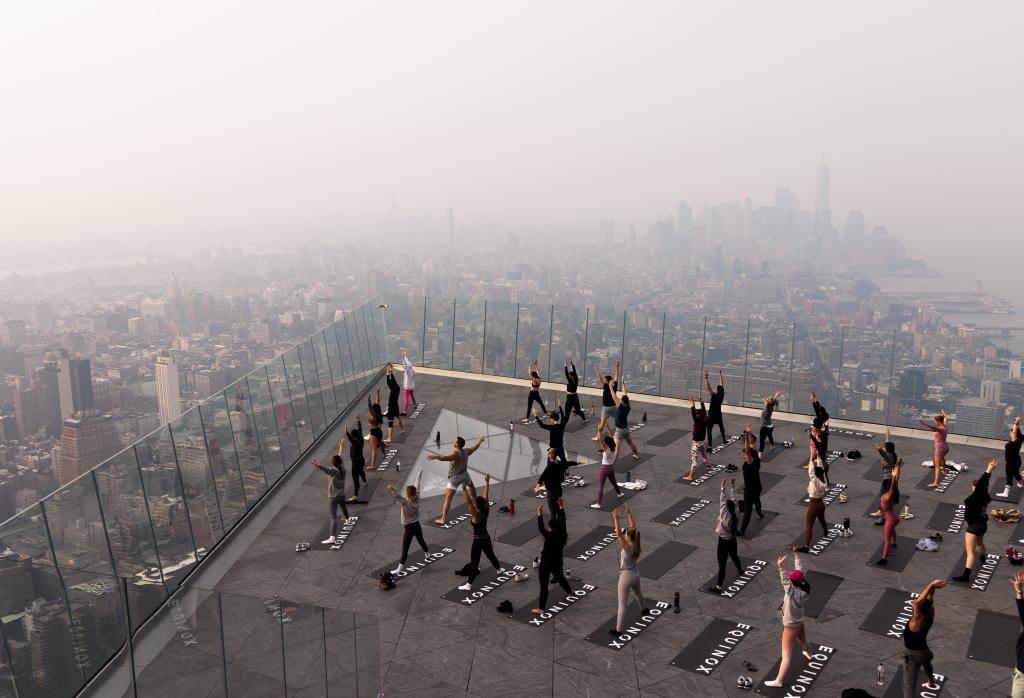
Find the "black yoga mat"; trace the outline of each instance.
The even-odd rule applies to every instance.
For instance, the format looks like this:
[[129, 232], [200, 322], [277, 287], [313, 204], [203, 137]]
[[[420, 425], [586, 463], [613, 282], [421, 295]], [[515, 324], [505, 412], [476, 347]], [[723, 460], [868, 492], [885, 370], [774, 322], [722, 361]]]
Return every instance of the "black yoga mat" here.
[[[469, 518], [469, 514], [467, 506], [464, 501], [456, 506], [450, 506], [447, 518], [447, 522], [445, 525], [437, 524], [434, 516], [432, 515], [421, 518], [421, 522], [425, 525], [437, 528], [450, 528], [461, 523]], [[460, 492], [454, 496], [462, 496]]]
[[859, 431], [846, 429], [833, 429], [835, 428], [829, 430], [829, 437], [835, 437], [857, 439], [880, 440], [880, 436], [876, 433]]
[[[1000, 503], [1007, 503], [1020, 504], [1024, 488], [1014, 486], [1010, 488], [1009, 496], [1005, 498], [998, 496], [1003, 490], [1006, 483], [1005, 478], [998, 478], [991, 490], [993, 504]], [[997, 504], [996, 508], [1000, 508]]]
[[762, 464], [768, 463], [778, 455], [784, 451], [793, 450], [784, 448], [780, 443], [775, 446], [774, 451], [766, 443], [766, 446], [769, 450], [763, 452], [761, 459]]
[[902, 572], [906, 567], [916, 551], [916, 539], [909, 538], [897, 535], [896, 538], [897, 547], [891, 549], [887, 565], [879, 566], [875, 563], [880, 559], [884, 545], [880, 543], [871, 558], [866, 564], [869, 566], [875, 566], [879, 569], [888, 570], [894, 572]]
[[379, 477], [369, 477], [366, 483], [360, 483], [359, 499], [356, 501], [348, 501], [345, 503], [349, 506], [361, 504], [368, 504], [376, 490], [380, 481]]
[[828, 602], [843, 581], [842, 577], [814, 570], [805, 570], [807, 580], [811, 587], [811, 592], [804, 605], [804, 611], [805, 615], [823, 620], [834, 618], [842, 614], [826, 607]]
[[[570, 470], [566, 475], [562, 483], [563, 491], [573, 486], [579, 480], [584, 479], [580, 473], [576, 472], [575, 473]], [[546, 500], [546, 490], [542, 488], [539, 492], [535, 492], [532, 485], [520, 493], [519, 497], [522, 497]]]
[[[429, 547], [430, 563], [424, 563], [424, 554], [418, 549], [410, 550], [404, 572], [396, 577], [399, 580], [420, 571], [451, 555], [456, 551], [451, 546], [434, 546]], [[398, 567], [399, 560], [395, 559], [392, 563], [380, 567], [369, 573], [369, 577], [376, 579], [385, 571], [390, 571]]]
[[626, 609], [624, 627], [619, 628], [621, 635], [612, 635], [610, 631], [614, 628], [617, 618], [615, 613], [584, 639], [590, 642], [616, 650], [620, 650], [635, 638], [644, 632], [656, 620], [669, 611], [670, 604], [645, 597], [645, 601], [652, 613], [646, 617], [652, 620], [644, 620], [641, 607], [633, 600]]
[[[624, 494], [620, 498], [608, 481], [605, 485], [600, 511], [609, 512], [622, 505], [637, 495], [642, 490], [622, 487], [621, 484], [624, 480], [619, 480], [620, 484], [620, 491]], [[593, 493], [594, 499], [588, 498], [584, 506], [589, 508], [591, 504], [595, 503], [597, 491], [596, 483], [593, 487], [589, 488]]]
[[346, 520], [341, 514], [339, 509], [339, 515], [336, 538], [340, 539], [333, 545], [323, 544], [321, 541], [327, 538], [330, 534], [330, 522], [323, 524], [318, 530], [314, 540], [309, 541], [311, 550], [340, 550], [351, 535], [359, 518], [358, 516], [350, 517], [354, 520], [351, 525], [347, 524]]
[[[524, 521], [509, 529], [504, 532], [495, 539], [499, 542], [517, 546], [521, 546], [529, 542], [539, 535], [539, 530], [537, 524], [537, 518], [534, 511], [523, 512]], [[547, 527], [549, 516], [545, 513], [545, 527]]]
[[1024, 545], [1024, 544], [1020, 543], [1021, 539], [1024, 539], [1024, 519], [1021, 519], [1012, 530], [1008, 542], [1015, 546]]
[[565, 429], [565, 433], [575, 433], [585, 429], [596, 430], [596, 422], [589, 420], [585, 422], [579, 419], [578, 415], [575, 414], [567, 416], [568, 422]]
[[[575, 606], [591, 596], [593, 591], [597, 589], [596, 585], [586, 583], [570, 582], [573, 593], [566, 596], [560, 586], [552, 586], [547, 605], [542, 614], [534, 614], [530, 611], [539, 606], [539, 596], [534, 596], [529, 603], [516, 607], [510, 617], [516, 621], [536, 627], [539, 627], [556, 616], [561, 616]], [[527, 583], [537, 585], [531, 578]], [[536, 574], [538, 570], [534, 569], [531, 574]]]
[[658, 447], [664, 447], [673, 443], [689, 433], [688, 429], [670, 428], [652, 437], [644, 440], [647, 445]]
[[978, 609], [967, 652], [969, 658], [994, 664], [1008, 668], [1014, 668], [1016, 660], [1016, 654], [1013, 639], [1020, 633], [1021, 625], [1017, 617], [982, 609]]
[[[456, 586], [442, 595], [443, 599], [465, 606], [471, 606], [486, 598], [491, 594], [505, 587], [510, 586], [515, 583], [513, 579], [516, 573], [526, 571], [525, 567], [521, 565], [513, 566], [509, 565], [503, 573], [499, 575], [485, 558], [480, 562], [487, 565], [475, 579], [470, 590], [466, 591], [460, 589]], [[460, 581], [468, 582], [468, 578]]]
[[[762, 496], [785, 479], [785, 475], [778, 473], [761, 471], [760, 478], [762, 486]], [[744, 486], [740, 483], [737, 487], [737, 493], [740, 493], [744, 491]], [[741, 471], [736, 472], [741, 473]]]
[[591, 557], [606, 548], [613, 547], [618, 551], [619, 545], [614, 535], [614, 529], [610, 526], [596, 526], [581, 537], [565, 547], [563, 554], [563, 558], [576, 558], [581, 554]]
[[669, 663], [673, 666], [703, 676], [710, 676], [728, 656], [753, 629], [750, 625], [714, 617], [695, 638]]
[[928, 487], [934, 480], [934, 475], [933, 470], [929, 468], [916, 484], [915, 489], [942, 494], [949, 490], [960, 477], [960, 473], [954, 470], [950, 471], [945, 471], [942, 475], [939, 486], [935, 488]]
[[[670, 525], [681, 525], [700, 512], [707, 508], [717, 511], [717, 506], [714, 505], [710, 499], [700, 499], [693, 497], [683, 497], [661, 513], [652, 518], [652, 521], [663, 524]], [[685, 519], [680, 521], [680, 517], [688, 513], [691, 515]]]
[[[873, 494], [869, 503], [863, 514], [863, 518], [878, 519], [882, 517], [871, 517], [870, 514], [878, 510], [879, 510], [880, 501], [881, 497]], [[901, 491], [900, 494], [900, 500], [896, 505], [897, 511], [902, 512], [904, 507], [909, 501], [910, 497]], [[914, 512], [916, 517], [916, 512]]]
[[[773, 511], [763, 510], [764, 518], [758, 517], [756, 510], [751, 517], [744, 535], [739, 538], [741, 541], [753, 539], [757, 536], [778, 516], [778, 512]], [[744, 514], [740, 513], [737, 507], [737, 514], [738, 518], [737, 525], [741, 525]]]
[[961, 552], [960, 556], [947, 578], [949, 583], [956, 586], [978, 592], [984, 592], [995, 580], [999, 580], [998, 571], [1002, 556], [998, 554], [975, 555], [975, 567], [972, 571], [970, 581], [964, 582], [952, 579], [964, 572], [966, 563], [966, 552]]
[[880, 483], [884, 480], [883, 474], [880, 463], [875, 463], [864, 472], [861, 479], [865, 480]]
[[954, 534], [962, 532], [965, 526], [963, 519], [963, 505], [959, 504], [944, 502], [937, 503], [937, 505], [926, 526], [927, 530], [932, 530]]
[[[724, 580], [722, 584], [724, 598], [733, 598], [747, 586], [769, 566], [769, 561], [759, 561], [752, 557], [740, 556], [740, 560], [745, 572], [742, 576], [738, 574], [731, 559], [727, 560]], [[709, 590], [717, 583], [717, 573], [712, 575], [700, 588], [702, 591], [715, 595], [719, 595]], [[761, 570], [750, 570], [750, 566], [756, 564], [760, 566]], [[775, 573], [774, 568], [768, 573]]]
[[797, 693], [792, 689], [799, 686], [799, 694], [813, 695], [812, 688], [817, 679], [826, 669], [838, 650], [817, 644], [812, 655], [815, 665], [820, 665], [820, 668], [810, 667], [808, 659], [804, 656], [803, 652], [795, 651], [791, 654], [791, 661], [783, 685], [777, 688], [766, 686], [764, 682], [776, 676], [781, 664], [781, 658], [775, 661], [769, 670], [765, 673], [756, 689], [757, 693], [775, 698], [780, 698]]
[[886, 588], [873, 608], [860, 626], [861, 630], [888, 637], [892, 639], [901, 640], [904, 627], [912, 615], [912, 600], [911, 593], [905, 590], [890, 588]]
[[[940, 698], [947, 678], [943, 675], [936, 673], [935, 684], [930, 684], [926, 672], [922, 669], [918, 676], [918, 686], [913, 698]], [[882, 697], [885, 698], [904, 698], [902, 687], [903, 667], [901, 663]]]
[[616, 473], [623, 473], [636, 469], [636, 467], [652, 459], [655, 455], [647, 453], [639, 453], [639, 458], [634, 459], [627, 444], [624, 441], [619, 456], [616, 462], [615, 467]]
[[650, 553], [642, 555], [639, 561], [639, 566], [642, 577], [650, 579], [658, 579], [698, 548], [695, 546], [675, 541], [667, 541]]

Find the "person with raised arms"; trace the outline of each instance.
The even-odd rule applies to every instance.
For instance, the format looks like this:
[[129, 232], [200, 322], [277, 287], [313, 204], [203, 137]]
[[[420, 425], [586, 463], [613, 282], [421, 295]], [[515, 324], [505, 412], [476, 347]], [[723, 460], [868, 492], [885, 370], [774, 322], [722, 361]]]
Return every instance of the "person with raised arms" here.
[[467, 489], [463, 490], [467, 503], [467, 507], [471, 515], [471, 522], [473, 533], [468, 581], [464, 584], [459, 586], [459, 590], [468, 591], [472, 590], [472, 583], [479, 574], [479, 569], [481, 554], [485, 555], [499, 575], [505, 571], [494, 552], [492, 543], [487, 526], [490, 506], [489, 493], [491, 475], [487, 472], [484, 479], [485, 484], [483, 497], [472, 497]]
[[440, 516], [434, 522], [440, 526], [446, 524], [451, 501], [456, 491], [461, 487], [468, 490], [474, 499], [477, 495], [474, 484], [468, 470], [468, 458], [486, 441], [484, 436], [479, 437], [473, 446], [467, 447], [464, 437], [458, 436], [455, 441], [453, 451], [447, 455], [442, 455], [431, 453], [427, 455], [427, 460], [449, 462], [449, 467], [447, 477], [446, 491]]
[[919, 693], [918, 679], [921, 668], [925, 670], [930, 684], [934, 685], [934, 673], [932, 665], [933, 655], [927, 644], [927, 635], [934, 621], [934, 591], [947, 585], [946, 580], [936, 579], [929, 583], [913, 602], [913, 613], [902, 634], [905, 647], [903, 658], [902, 691], [904, 698], [916, 698]]
[[538, 606], [530, 610], [533, 615], [544, 614], [547, 603], [550, 583], [554, 581], [569, 595], [574, 593], [565, 576], [563, 566], [563, 554], [567, 539], [566, 523], [563, 503], [560, 498], [551, 513], [549, 527], [544, 526], [544, 504], [539, 504], [537, 510], [537, 524], [544, 541], [538, 568], [539, 598]]

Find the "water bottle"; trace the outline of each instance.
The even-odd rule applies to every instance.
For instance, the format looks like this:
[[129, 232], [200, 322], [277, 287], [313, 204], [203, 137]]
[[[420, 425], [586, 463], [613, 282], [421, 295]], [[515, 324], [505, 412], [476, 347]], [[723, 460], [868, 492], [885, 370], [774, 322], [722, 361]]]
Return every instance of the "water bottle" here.
[[435, 442], [437, 446], [440, 446], [441, 438], [441, 436], [439, 430], [436, 433], [435, 438]]
[[514, 424], [512, 420], [510, 420], [509, 423], [509, 430], [510, 432], [514, 430]]
[[876, 673], [876, 684], [880, 686], [884, 685], [886, 676], [886, 670], [884, 665], [880, 662], [878, 665]]
[[515, 514], [515, 500], [513, 497], [509, 502], [509, 513], [513, 515]]
[[680, 608], [680, 592], [676, 591], [674, 595], [674, 613], [680, 613], [681, 609]]
[[625, 477], [626, 482], [631, 482], [631, 472], [627, 470], [626, 475], [626, 479]]
[[646, 424], [647, 420], [647, 415], [646, 411], [645, 411], [642, 416], [641, 423]]
[[401, 472], [401, 465], [400, 460], [396, 460], [396, 472]]

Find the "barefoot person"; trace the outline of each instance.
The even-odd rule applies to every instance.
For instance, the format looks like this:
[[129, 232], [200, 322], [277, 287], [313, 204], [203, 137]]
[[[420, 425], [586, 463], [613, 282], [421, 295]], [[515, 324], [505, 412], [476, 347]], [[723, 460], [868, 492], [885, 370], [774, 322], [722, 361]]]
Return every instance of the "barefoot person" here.
[[704, 374], [705, 386], [710, 398], [708, 413], [708, 431], [707, 436], [708, 446], [711, 447], [713, 439], [712, 435], [714, 427], [718, 425], [723, 444], [728, 440], [725, 433], [722, 410], [725, 394], [723, 370], [719, 368], [719, 383], [713, 391], [709, 379], [709, 372], [705, 369]]
[[991, 500], [989, 489], [990, 476], [997, 466], [996, 460], [989, 462], [985, 473], [972, 483], [972, 492], [964, 501], [964, 520], [967, 526], [965, 537], [966, 560], [964, 573], [953, 578], [954, 581], [969, 582], [976, 564], [977, 556], [985, 557], [986, 551], [984, 541], [984, 536], [987, 531], [987, 507]]
[[401, 419], [401, 415], [398, 404], [400, 387], [393, 373], [393, 366], [389, 363], [386, 370], [386, 382], [389, 391], [387, 411], [385, 415], [388, 427], [387, 436], [383, 439], [384, 443], [391, 443], [393, 438], [393, 428], [396, 420], [402, 435], [406, 433]]
[[[882, 480], [879, 492], [879, 497], [885, 494], [889, 489], [897, 459], [895, 444], [891, 440], [889, 428], [886, 428], [883, 443], [876, 442], [874, 445], [879, 455], [882, 475]], [[874, 518], [879, 518], [883, 515], [880, 507], [879, 509], [869, 515]]]
[[617, 390], [620, 373], [620, 363], [616, 360], [614, 377], [610, 375], [602, 376], [597, 366], [595, 366], [595, 373], [598, 383], [602, 385], [602, 410], [595, 435], [591, 440], [599, 441], [603, 430], [607, 428], [610, 436], [611, 434], [610, 420], [614, 420], [616, 405], [614, 395]]
[[565, 407], [566, 423], [573, 413], [577, 414], [584, 423], [586, 423], [586, 417], [581, 408], [578, 394], [579, 378], [572, 359], [567, 358], [564, 368], [564, 372], [566, 380], [566, 393], [567, 399]]
[[1021, 447], [1024, 442], [1024, 436], [1021, 431], [1021, 417], [1017, 415], [1011, 428], [1010, 437], [1004, 446], [1005, 476], [1006, 481], [1004, 489], [997, 496], [1005, 499], [1010, 496], [1011, 487], [1015, 484], [1019, 487], [1024, 485], [1021, 480]]
[[781, 645], [781, 660], [778, 673], [774, 679], [765, 681], [766, 686], [777, 688], [783, 686], [791, 661], [791, 656], [794, 644], [799, 644], [805, 657], [810, 661], [814, 650], [807, 640], [804, 622], [804, 605], [810, 593], [810, 586], [803, 571], [798, 551], [794, 548], [793, 553], [794, 569], [787, 571], [782, 567], [788, 556], [784, 554], [777, 558], [777, 565], [784, 592], [782, 608], [782, 617], [783, 631]]
[[748, 423], [745, 427], [744, 434], [744, 463], [742, 467], [742, 472], [744, 487], [742, 504], [741, 508], [743, 513], [742, 523], [737, 533], [740, 537], [745, 535], [752, 514], [755, 509], [759, 518], [764, 518], [760, 497], [763, 490], [760, 474], [760, 457], [756, 449], [756, 441]]
[[370, 456], [369, 470], [373, 471], [377, 469], [377, 451], [380, 450], [382, 454], [386, 453], [383, 441], [383, 415], [380, 403], [380, 389], [378, 388], [376, 392], [376, 402], [371, 401], [369, 394], [367, 395], [368, 413]]
[[401, 520], [404, 530], [401, 556], [399, 564], [391, 573], [396, 575], [404, 571], [411, 542], [415, 538], [421, 547], [424, 554], [425, 562], [428, 558], [429, 549], [424, 539], [421, 526], [419, 522], [419, 507], [420, 503], [419, 494], [423, 470], [421, 469], [416, 478], [415, 485], [406, 486], [404, 496], [400, 495], [396, 487], [390, 483], [385, 485], [401, 506]]
[[526, 412], [526, 416], [522, 419], [522, 423], [527, 424], [531, 416], [534, 403], [538, 404], [540, 408], [540, 414], [546, 413], [546, 409], [540, 394], [541, 379], [539, 371], [539, 363], [535, 361], [530, 363], [529, 368], [529, 378], [531, 386], [529, 392]]
[[599, 443], [599, 447], [602, 453], [602, 462], [598, 482], [597, 501], [589, 506], [594, 509], [600, 509], [603, 498], [605, 480], [609, 481], [614, 489], [618, 497], [622, 497], [626, 494], [621, 491], [617, 483], [615, 469], [615, 465], [618, 455], [618, 451], [614, 440], [611, 436], [604, 435], [602, 439]]
[[639, 454], [631, 435], [628, 421], [628, 417], [631, 407], [624, 377], [621, 384], [622, 392], [621, 396], [612, 394], [615, 401], [616, 407], [614, 418], [614, 438], [617, 453], [621, 451], [621, 444], [624, 439], [632, 451], [632, 458], [635, 460], [639, 459]]
[[562, 484], [565, 479], [568, 468], [575, 463], [558, 459], [556, 449], [550, 447], [547, 452], [547, 463], [533, 488], [534, 492], [546, 491], [549, 507], [553, 512], [557, 507], [557, 503], [562, 497], [563, 493]]
[[612, 510], [612, 522], [620, 546], [619, 565], [619, 574], [617, 590], [617, 613], [615, 626], [610, 629], [610, 634], [618, 636], [625, 627], [625, 618], [630, 591], [635, 595], [644, 615], [649, 612], [642, 594], [640, 576], [637, 561], [641, 553], [640, 534], [634, 518], [627, 503], [626, 508], [628, 527], [623, 534], [620, 524], [620, 514], [618, 508]]
[[823, 530], [823, 536], [828, 534], [828, 525], [825, 518], [824, 494], [828, 491], [829, 483], [821, 459], [818, 457], [810, 460], [807, 465], [808, 479], [807, 491], [808, 495], [808, 501], [805, 516], [805, 544], [797, 549], [803, 553], [809, 552], [809, 548], [811, 544], [814, 521], [819, 521]]
[[882, 566], [887, 565], [889, 555], [892, 547], [896, 546], [895, 528], [900, 522], [898, 507], [900, 496], [898, 486], [901, 472], [902, 460], [898, 460], [892, 474], [887, 491], [880, 498], [880, 509], [883, 521], [883, 548], [881, 557], [875, 564]]
[[531, 609], [531, 613], [537, 615], [544, 614], [548, 598], [549, 587], [552, 580], [557, 583], [567, 595], [574, 593], [563, 572], [563, 554], [567, 539], [563, 502], [559, 500], [555, 509], [551, 511], [552, 517], [549, 523], [550, 528], [545, 527], [543, 518], [544, 504], [539, 505], [537, 509], [537, 523], [539, 531], [544, 540], [538, 569], [539, 597], [538, 607]]
[[359, 500], [360, 482], [366, 484], [365, 466], [366, 464], [363, 452], [364, 442], [361, 420], [361, 416], [357, 413], [357, 419], [354, 430], [345, 429], [345, 438], [339, 442], [339, 456], [342, 450], [346, 439], [350, 446], [349, 452], [351, 465], [354, 493], [347, 501], [354, 502]]
[[950, 450], [947, 442], [948, 432], [948, 416], [942, 410], [939, 415], [934, 416], [932, 423], [918, 419], [920, 424], [933, 431], [935, 444], [933, 460], [934, 476], [933, 482], [928, 484], [927, 488], [934, 488], [939, 486], [943, 471], [946, 467], [946, 456]]
[[921, 668], [925, 669], [928, 679], [928, 683], [934, 686], [934, 674], [932, 665], [933, 655], [927, 644], [927, 635], [934, 621], [934, 591], [947, 585], [945, 580], [937, 579], [928, 584], [913, 603], [913, 613], [903, 632], [905, 650], [903, 656], [902, 690], [904, 698], [916, 698], [919, 694], [920, 687], [918, 680]]
[[473, 446], [467, 447], [464, 438], [460, 436], [455, 440], [453, 451], [447, 455], [442, 455], [431, 453], [427, 455], [428, 460], [449, 462], [447, 485], [441, 514], [434, 522], [439, 525], [447, 524], [447, 517], [452, 498], [460, 486], [469, 490], [471, 497], [476, 498], [476, 490], [468, 470], [468, 458], [485, 442], [485, 437], [480, 436]]
[[468, 510], [471, 514], [471, 521], [473, 532], [473, 541], [471, 549], [471, 558], [468, 579], [467, 583], [459, 586], [459, 590], [468, 591], [472, 590], [472, 583], [479, 574], [479, 569], [481, 554], [485, 555], [495, 569], [497, 574], [501, 574], [504, 570], [494, 552], [488, 529], [490, 473], [486, 473], [484, 479], [485, 483], [483, 497], [471, 497], [468, 490], [463, 490], [467, 503]]
[[402, 351], [404, 402], [402, 412], [403, 417], [407, 413], [410, 399], [412, 400], [414, 410], [418, 405], [414, 392], [415, 382], [415, 371], [412, 362], [409, 360], [407, 351]]
[[345, 469], [340, 455], [333, 455], [331, 466], [322, 466], [315, 457], [310, 461], [311, 465], [328, 475], [328, 488], [330, 531], [329, 538], [320, 542], [325, 545], [335, 545], [338, 526], [337, 512], [340, 507], [347, 524], [350, 519], [345, 500]]
[[726, 479], [722, 478], [720, 489], [720, 502], [719, 513], [716, 523], [716, 531], [718, 538], [717, 554], [718, 568], [716, 585], [707, 590], [713, 593], [721, 594], [727, 561], [731, 559], [735, 565], [738, 575], [743, 575], [743, 569], [737, 552], [737, 518], [735, 502], [735, 478], [731, 478], [727, 494], [726, 487]]
[[765, 398], [763, 408], [760, 416], [761, 422], [759, 436], [759, 452], [763, 454], [765, 450], [765, 445], [766, 441], [770, 444], [773, 451], [775, 447], [773, 435], [774, 425], [772, 419], [773, 410], [778, 406], [782, 392], [778, 388], [773, 395]]
[[557, 412], [552, 412], [550, 416], [552, 423], [549, 425], [544, 423], [543, 419], [545, 415], [541, 414], [537, 416], [537, 426], [549, 432], [549, 448], [554, 449], [559, 459], [564, 462], [567, 461], [566, 454], [564, 448], [564, 434], [567, 422], [566, 414], [563, 410], [560, 401], [557, 402]]
[[699, 456], [706, 468], [710, 467], [707, 451], [707, 441], [708, 419], [704, 402], [701, 399], [699, 411], [696, 407], [695, 398], [691, 397], [692, 432], [691, 447], [691, 464], [687, 475], [681, 478], [690, 482], [694, 479]]

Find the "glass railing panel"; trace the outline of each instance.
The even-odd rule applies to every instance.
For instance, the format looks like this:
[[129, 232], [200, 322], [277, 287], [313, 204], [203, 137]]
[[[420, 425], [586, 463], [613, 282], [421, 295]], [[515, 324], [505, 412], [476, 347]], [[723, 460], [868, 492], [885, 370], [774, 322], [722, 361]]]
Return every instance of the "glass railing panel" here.
[[562, 370], [564, 363], [564, 357], [551, 357], [552, 306], [546, 305], [519, 306], [515, 350], [515, 367], [512, 375], [519, 377], [526, 376], [531, 362], [539, 360], [542, 378], [546, 381], [565, 382]]
[[818, 326], [798, 323], [794, 359], [794, 399], [793, 406], [795, 411], [805, 414], [813, 414], [813, 409], [807, 387], [814, 391], [821, 405], [831, 414], [836, 408], [838, 396], [837, 382], [844, 339], [843, 332], [840, 328], [829, 325]]
[[[261, 458], [268, 487], [278, 480], [285, 470], [281, 442], [278, 435], [278, 423], [287, 428], [285, 441], [291, 454], [297, 455], [297, 442], [293, 431], [289, 428], [291, 423], [290, 403], [285, 400], [286, 392], [276, 401], [272, 398], [268, 367], [266, 366], [255, 371], [246, 378], [260, 450]], [[273, 362], [276, 384], [284, 386], [283, 366], [280, 357]]]
[[267, 481], [264, 471], [260, 446], [253, 412], [249, 396], [248, 382], [244, 378], [237, 381], [223, 392], [229, 408], [228, 418], [240, 469], [244, 495], [247, 507], [251, 508], [267, 489]]
[[323, 609], [319, 607], [297, 604], [282, 600], [281, 603], [287, 622], [282, 623], [285, 673], [287, 680], [289, 695], [311, 695], [324, 696], [327, 689], [326, 675], [327, 653], [336, 650], [335, 646], [326, 644], [326, 629]]
[[[483, 359], [483, 372], [488, 375], [513, 376], [515, 367], [517, 311], [517, 304], [509, 303], [487, 302], [485, 341]], [[545, 365], [541, 363], [541, 371], [545, 371]]]
[[573, 360], [581, 385], [592, 385], [594, 381], [585, 383], [586, 373], [593, 374], [593, 368], [585, 365], [587, 326], [589, 312], [587, 308], [572, 306], [554, 306], [553, 318], [549, 318], [551, 341], [550, 371], [547, 380], [565, 384], [563, 368], [567, 359]]
[[[169, 428], [165, 425], [137, 443], [135, 447], [162, 569], [163, 580], [168, 588], [175, 589], [196, 564], [197, 556], [202, 557], [208, 548], [196, 549], [189, 523], [189, 514], [184, 494], [181, 477], [174, 458], [174, 448]], [[154, 580], [160, 576], [158, 572], [147, 577]]]
[[311, 339], [312, 346], [318, 380], [318, 392], [323, 405], [325, 417], [325, 426], [331, 422], [339, 411], [339, 405], [336, 401], [333, 389], [333, 381], [324, 333], [322, 331], [313, 335]]
[[[725, 390], [725, 404], [741, 405], [745, 386], [744, 377], [745, 362], [747, 355], [747, 334], [748, 326], [746, 320], [738, 321], [708, 317], [703, 348], [703, 368], [708, 374], [708, 380], [712, 390], [716, 390], [721, 379]], [[697, 395], [707, 403], [710, 399], [703, 375], [698, 364], [695, 379], [699, 384]]]
[[[296, 347], [284, 353], [282, 357], [287, 381], [286, 384], [287, 390], [284, 394], [285, 399], [290, 399], [291, 411], [295, 421], [294, 424], [298, 439], [300, 453], [313, 443], [314, 435], [306, 394], [302, 368], [298, 348]], [[285, 463], [286, 467], [296, 459], [297, 453], [291, 457], [285, 457]]]
[[225, 530], [220, 515], [220, 509], [198, 408], [193, 408], [169, 424], [173, 442], [173, 450], [181, 477], [193, 534], [197, 548], [208, 550], [223, 537]]
[[626, 344], [623, 353], [623, 372], [628, 390], [633, 393], [658, 394], [660, 379], [660, 368], [664, 314], [637, 310], [626, 312]]
[[611, 308], [590, 308], [586, 332], [585, 349], [586, 347], [585, 370], [579, 373], [582, 384], [593, 387], [597, 385], [595, 368], [603, 375], [614, 375], [616, 362], [621, 361], [623, 344], [624, 314]]
[[328, 363], [332, 379], [331, 383], [335, 401], [340, 411], [350, 400], [346, 386], [347, 362], [344, 352], [339, 346], [336, 328], [340, 323], [336, 322], [324, 329], [328, 359]]
[[301, 407], [291, 401], [291, 392], [283, 355], [266, 365], [266, 371], [269, 387], [269, 396], [284, 469], [296, 459], [301, 450], [301, 437], [303, 420]]
[[350, 402], [355, 399], [361, 388], [357, 375], [358, 359], [353, 354], [354, 349], [349, 332], [349, 323], [346, 316], [335, 323], [335, 332], [337, 339], [344, 372], [344, 379], [345, 391]]
[[68, 600], [51, 551], [41, 504], [37, 503], [4, 523], [0, 528], [0, 571], [3, 577], [0, 620], [15, 679], [21, 695], [56, 696], [71, 696], [82, 686], [85, 678], [75, 654], [77, 635], [68, 610]]
[[367, 325], [373, 343], [374, 355], [376, 359], [375, 368], [381, 368], [385, 362], [392, 360], [389, 355], [388, 342], [383, 327], [383, 314], [386, 309], [382, 308], [383, 302], [380, 297], [375, 297], [367, 306]]
[[162, 567], [154, 533], [134, 447], [129, 447], [97, 467], [94, 473], [107, 536], [116, 566], [116, 575], [132, 580], [128, 587], [128, 601], [134, 630], [160, 606], [168, 595], [163, 584]]
[[362, 312], [362, 306], [355, 309], [347, 316], [350, 322], [350, 326], [353, 340], [358, 344], [357, 352], [360, 358], [359, 369], [361, 383], [365, 386], [368, 381], [368, 373], [373, 364], [373, 360], [370, 354], [364, 319]]
[[240, 695], [247, 696], [256, 691], [258, 695], [277, 696], [286, 696], [284, 669], [283, 636], [283, 626], [290, 622], [292, 610], [289, 604], [280, 602], [273, 598], [256, 598], [224, 593], [221, 598], [225, 654], [227, 658], [227, 693], [231, 696]]
[[705, 319], [703, 316], [688, 316], [669, 313], [665, 319], [665, 332], [661, 382], [662, 386], [662, 395], [674, 398], [685, 399], [700, 396], [702, 379], [701, 368], [704, 345]]
[[332, 650], [327, 653], [326, 672], [329, 698], [342, 698], [376, 695], [380, 684], [380, 644], [378, 619], [374, 616], [336, 609], [324, 608], [323, 612], [327, 647]]
[[882, 424], [887, 424], [890, 407], [888, 396], [892, 374], [893, 350], [893, 332], [864, 328], [849, 327], [845, 333], [842, 368], [839, 375], [841, 394], [839, 416], [846, 419]]
[[[794, 324], [785, 321], [752, 320], [746, 370], [744, 404], [749, 407], [759, 408], [763, 406], [765, 399], [779, 390], [782, 394], [778, 410], [787, 412], [793, 398], [789, 391], [789, 381], [794, 333]], [[807, 390], [799, 388], [801, 395], [806, 396]]]
[[370, 362], [366, 356], [365, 343], [362, 338], [361, 326], [353, 312], [345, 314], [343, 321], [347, 332], [347, 336], [353, 368], [353, 374], [358, 393], [364, 388], [367, 382], [366, 372]]
[[311, 340], [307, 340], [296, 347], [301, 371], [299, 377], [302, 382], [307, 401], [312, 436], [314, 440], [323, 432], [326, 425], [326, 412], [321, 393], [319, 375]]
[[484, 318], [485, 302], [481, 299], [458, 299], [455, 314], [455, 333], [454, 366], [455, 370], [473, 373], [481, 373], [482, 367], [481, 363], [484, 332]]
[[372, 318], [372, 308], [376, 306], [368, 302], [361, 305], [357, 310], [358, 313], [361, 317], [361, 325], [367, 348], [368, 369], [372, 371], [380, 366], [382, 362], [377, 345]]
[[428, 298], [426, 304], [426, 319], [425, 342], [423, 365], [431, 368], [450, 369], [452, 365], [454, 341], [453, 328], [453, 313], [455, 309], [455, 303], [452, 299]]
[[202, 422], [202, 429], [204, 433], [216, 497], [220, 507], [221, 520], [225, 530], [229, 530], [244, 514], [247, 508], [242, 475], [239, 465], [232, 431], [231, 418], [224, 395], [221, 392], [198, 406]]
[[401, 351], [407, 351], [411, 360], [416, 363], [421, 363], [423, 359], [424, 323], [424, 296], [415, 296], [387, 295], [383, 302], [389, 306], [381, 315], [382, 329], [387, 338], [386, 350], [391, 353], [385, 359], [394, 362], [400, 362]]

